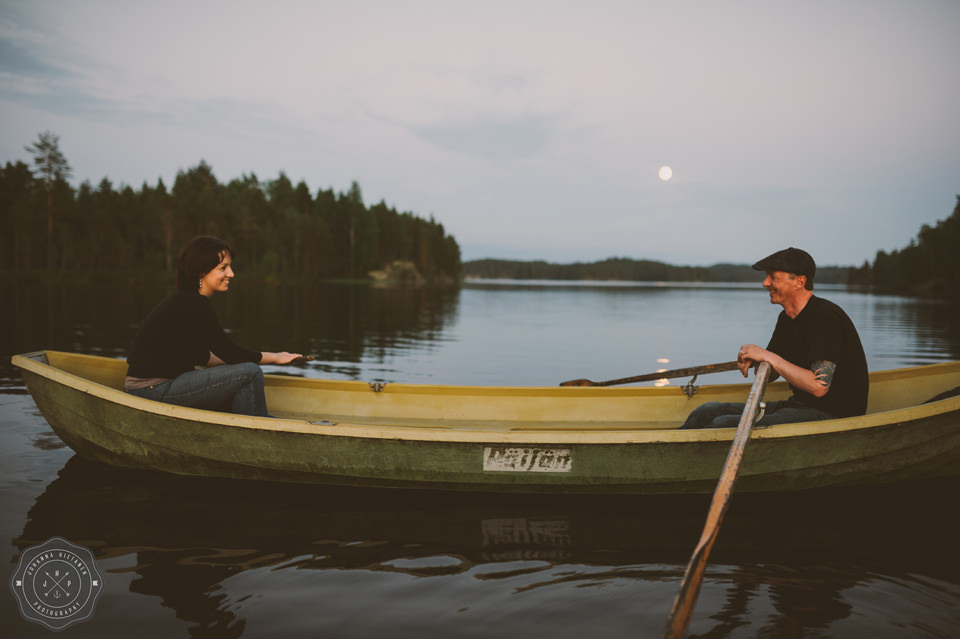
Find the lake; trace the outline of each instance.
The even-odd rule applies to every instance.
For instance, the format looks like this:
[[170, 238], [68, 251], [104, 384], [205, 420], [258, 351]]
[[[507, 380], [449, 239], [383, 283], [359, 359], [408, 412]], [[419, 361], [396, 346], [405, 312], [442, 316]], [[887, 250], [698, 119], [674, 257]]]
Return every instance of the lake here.
[[[472, 495], [333, 488], [181, 477], [107, 467], [78, 458], [51, 432], [9, 361], [10, 354], [48, 348], [122, 357], [139, 320], [166, 294], [166, 286], [100, 278], [70, 282], [6, 277], [0, 287], [8, 304], [2, 316], [3, 359], [0, 363], [1, 534], [11, 576], [23, 551], [56, 535], [92, 550], [105, 587], [92, 618], [66, 630], [71, 637], [552, 637], [659, 637], [706, 516], [710, 496], [541, 497]], [[266, 285], [245, 283], [241, 273], [229, 293], [214, 299], [221, 320], [237, 342], [265, 350], [292, 350], [317, 357], [304, 368], [266, 367], [267, 372], [371, 381], [495, 385], [554, 385], [571, 378], [608, 379], [734, 359], [741, 343], [766, 343], [779, 310], [759, 285], [695, 285], [478, 281], [450, 290], [392, 288], [353, 284]], [[690, 629], [690, 637], [956, 637], [960, 632], [960, 553], [957, 549], [956, 493], [960, 479], [940, 482], [774, 495], [735, 495], [713, 552]], [[818, 286], [817, 293], [842, 305], [859, 328], [871, 371], [960, 359], [960, 306], [944, 303]], [[12, 593], [0, 598], [0, 634], [6, 637], [47, 637], [51, 630], [22, 619]], [[738, 372], [701, 377], [698, 383], [743, 381]]]

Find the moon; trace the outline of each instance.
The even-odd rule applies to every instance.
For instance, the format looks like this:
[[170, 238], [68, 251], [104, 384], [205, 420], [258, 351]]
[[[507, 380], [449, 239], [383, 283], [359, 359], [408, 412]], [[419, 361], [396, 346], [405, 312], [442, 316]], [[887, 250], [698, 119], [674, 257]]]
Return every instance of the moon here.
[[658, 175], [659, 179], [665, 182], [671, 180], [673, 173], [671, 167], [667, 166], [663, 166], [658, 170]]

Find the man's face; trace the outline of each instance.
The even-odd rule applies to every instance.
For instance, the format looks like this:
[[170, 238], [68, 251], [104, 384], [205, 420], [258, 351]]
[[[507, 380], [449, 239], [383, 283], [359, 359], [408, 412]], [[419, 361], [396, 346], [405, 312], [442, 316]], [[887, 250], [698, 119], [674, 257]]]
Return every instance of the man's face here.
[[796, 275], [782, 271], [767, 271], [767, 275], [763, 282], [763, 287], [767, 289], [770, 295], [770, 300], [772, 304], [778, 304], [783, 305], [795, 296], [799, 291], [803, 290], [805, 282], [805, 277]]

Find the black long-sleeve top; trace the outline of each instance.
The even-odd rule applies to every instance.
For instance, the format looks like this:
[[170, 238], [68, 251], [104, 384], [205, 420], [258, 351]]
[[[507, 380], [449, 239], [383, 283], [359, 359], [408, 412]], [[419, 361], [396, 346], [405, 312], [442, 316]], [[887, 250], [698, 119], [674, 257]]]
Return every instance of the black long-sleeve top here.
[[241, 346], [232, 341], [222, 329], [209, 299], [198, 292], [177, 289], [150, 311], [133, 339], [132, 348], [127, 358], [128, 366], [128, 376], [138, 378], [163, 378], [172, 379], [185, 372], [207, 363], [211, 352], [228, 364], [247, 362], [260, 363], [261, 353]]

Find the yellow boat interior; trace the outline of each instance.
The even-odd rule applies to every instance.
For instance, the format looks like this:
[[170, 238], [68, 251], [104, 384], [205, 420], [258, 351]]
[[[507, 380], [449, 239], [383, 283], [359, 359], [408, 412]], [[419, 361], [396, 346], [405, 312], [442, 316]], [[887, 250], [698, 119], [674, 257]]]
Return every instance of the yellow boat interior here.
[[[275, 417], [318, 424], [343, 423], [406, 428], [483, 431], [625, 431], [677, 429], [692, 408], [707, 401], [744, 401], [751, 384], [702, 385], [691, 397], [678, 385], [658, 387], [515, 387], [432, 385], [332, 380], [280, 375], [266, 375], [266, 391], [269, 410]], [[921, 406], [938, 395], [960, 387], [960, 361], [872, 373], [868, 417]], [[120, 391], [127, 371], [125, 360], [56, 351], [43, 351], [23, 356], [47, 364], [60, 372]], [[770, 401], [789, 397], [789, 387], [782, 381], [769, 384], [763, 400]], [[927, 410], [960, 410], [960, 397], [952, 397]]]

